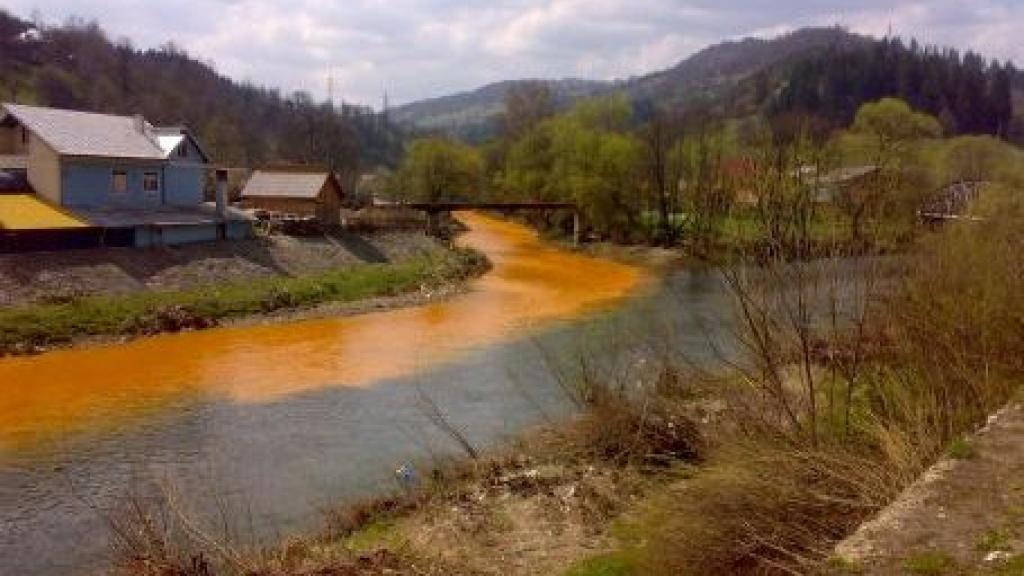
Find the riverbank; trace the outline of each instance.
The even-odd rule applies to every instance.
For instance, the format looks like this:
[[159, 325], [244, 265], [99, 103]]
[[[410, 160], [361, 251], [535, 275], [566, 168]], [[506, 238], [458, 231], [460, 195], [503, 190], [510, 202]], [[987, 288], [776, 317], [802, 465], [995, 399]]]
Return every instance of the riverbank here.
[[[102, 569], [109, 555], [107, 512], [137, 496], [147, 499], [160, 494], [161, 471], [173, 468], [172, 484], [181, 490], [180, 509], [216, 510], [218, 494], [237, 495], [255, 507], [257, 540], [266, 544], [279, 533], [310, 530], [329, 503], [363, 496], [375, 486], [390, 484], [390, 470], [406, 462], [417, 462], [422, 477], [429, 477], [429, 457], [449, 453], [447, 437], [426, 416], [417, 389], [429, 394], [444, 414], [455, 415], [482, 451], [546, 418], [558, 419], [570, 409], [555, 381], [533, 382], [533, 375], [543, 375], [544, 358], [533, 345], [537, 340], [560, 346], [564, 338], [598, 327], [631, 306], [628, 301], [655, 284], [645, 270], [556, 248], [539, 240], [533, 231], [505, 220], [474, 213], [459, 216], [469, 228], [456, 242], [486, 254], [492, 265], [490, 272], [472, 280], [459, 295], [427, 305], [353, 316], [159, 335], [114, 345], [86, 346], [44, 354], [0, 359], [0, 373], [9, 385], [0, 399], [0, 484], [27, 496], [0, 500], [0, 523], [9, 528], [0, 539], [0, 557], [17, 573], [44, 576]], [[68, 489], [67, 478], [87, 479]]]
[[[541, 574], [594, 575], [815, 573], [859, 567], [828, 563], [835, 545], [886, 506], [946, 452], [957, 451], [962, 438], [1020, 390], [1024, 377], [1019, 329], [1024, 307], [1020, 286], [1021, 255], [1020, 212], [1004, 208], [983, 227], [950, 226], [908, 257], [897, 285], [881, 292], [878, 272], [870, 261], [774, 262], [761, 269], [721, 270], [742, 314], [735, 333], [746, 355], [732, 359], [724, 375], [707, 375], [671, 353], [677, 343], [671, 333], [659, 334], [644, 349], [637, 339], [620, 351], [630, 368], [617, 374], [601, 367], [621, 360], [614, 353], [580, 354], [563, 384], [578, 404], [580, 415], [569, 423], [553, 424], [490, 455], [480, 456], [469, 438], [438, 411], [433, 421], [467, 452], [462, 463], [429, 465], [399, 474], [393, 495], [355, 503], [330, 513], [324, 532], [256, 551], [194, 541], [167, 565], [174, 568], [205, 560], [230, 574]], [[137, 560], [153, 557], [143, 542], [127, 541], [124, 573], [139, 574]], [[1000, 546], [1018, 536], [980, 535]]]
[[145, 251], [115, 249], [32, 255], [4, 256], [0, 262], [0, 278], [6, 305], [0, 308], [0, 355], [36, 353], [86, 342], [118, 340], [166, 332], [203, 329], [226, 324], [249, 324], [356, 313], [415, 305], [456, 294], [464, 281], [485, 272], [489, 265], [485, 257], [471, 249], [447, 247], [417, 232], [362, 236], [343, 234], [304, 238], [274, 236], [238, 242]]
[[[395, 484], [379, 496], [324, 510], [324, 530], [311, 535], [290, 538], [278, 546], [257, 551], [233, 540], [190, 540], [162, 540], [138, 528], [153, 518], [164, 517], [168, 536], [200, 524], [179, 514], [165, 501], [127, 504], [114, 519], [114, 548], [119, 554], [113, 574], [129, 576], [169, 573], [280, 575], [511, 575], [584, 574], [620, 574], [609, 570], [621, 562], [611, 556], [618, 548], [617, 522], [623, 515], [673, 482], [688, 476], [704, 455], [702, 423], [713, 419], [714, 410], [694, 396], [698, 391], [681, 382], [664, 382], [660, 393], [642, 407], [609, 390], [566, 389], [584, 410], [568, 421], [542, 425], [483, 455], [467, 443], [462, 454], [434, 461], [432, 466], [410, 466], [396, 472]], [[461, 433], [438, 411], [436, 423], [457, 439]]]

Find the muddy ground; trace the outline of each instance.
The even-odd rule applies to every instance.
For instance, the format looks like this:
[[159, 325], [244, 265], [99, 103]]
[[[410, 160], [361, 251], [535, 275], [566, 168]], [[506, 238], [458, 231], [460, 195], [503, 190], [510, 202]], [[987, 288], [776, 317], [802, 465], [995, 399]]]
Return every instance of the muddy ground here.
[[111, 248], [39, 253], [0, 255], [0, 307], [66, 300], [75, 297], [99, 294], [122, 294], [148, 290], [181, 290], [206, 285], [272, 276], [298, 276], [363, 263], [400, 262], [437, 247], [435, 241], [419, 231], [398, 231], [364, 234], [341, 233], [314, 237], [268, 236], [233, 242], [223, 242], [151, 249]]

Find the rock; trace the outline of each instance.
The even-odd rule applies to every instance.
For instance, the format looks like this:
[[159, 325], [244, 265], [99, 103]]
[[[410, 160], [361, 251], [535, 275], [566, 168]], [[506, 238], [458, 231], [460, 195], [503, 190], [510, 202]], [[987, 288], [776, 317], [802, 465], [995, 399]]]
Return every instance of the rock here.
[[1000, 563], [1009, 560], [1012, 556], [1009, 552], [1003, 551], [994, 551], [987, 554], [984, 559], [984, 563]]

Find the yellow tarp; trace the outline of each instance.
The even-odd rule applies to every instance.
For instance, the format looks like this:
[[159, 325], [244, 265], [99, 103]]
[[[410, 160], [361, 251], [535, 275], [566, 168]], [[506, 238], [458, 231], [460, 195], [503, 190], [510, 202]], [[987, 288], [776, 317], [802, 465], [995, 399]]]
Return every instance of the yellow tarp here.
[[86, 223], [70, 214], [43, 201], [31, 194], [0, 194], [0, 229], [15, 230], [57, 228], [71, 228], [86, 227]]

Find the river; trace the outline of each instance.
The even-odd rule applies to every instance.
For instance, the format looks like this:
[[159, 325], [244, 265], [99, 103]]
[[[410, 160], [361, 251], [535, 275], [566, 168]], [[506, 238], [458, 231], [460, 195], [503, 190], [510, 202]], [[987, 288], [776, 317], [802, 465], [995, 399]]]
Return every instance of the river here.
[[0, 572], [25, 576], [85, 573], [109, 562], [107, 513], [129, 499], [152, 494], [155, 486], [172, 487], [184, 506], [202, 517], [226, 511], [237, 538], [275, 538], [284, 533], [318, 527], [322, 508], [343, 499], [394, 489], [392, 470], [406, 462], [422, 463], [455, 450], [451, 441], [432, 424], [423, 407], [426, 396], [479, 447], [489, 445], [547, 419], [563, 417], [573, 409], [550, 372], [551, 351], [572, 355], [581, 342], [597, 341], [609, 345], [632, 337], [626, 327], [642, 316], [646, 327], [652, 309], [673, 321], [675, 338], [696, 350], [705, 347], [714, 316], [728, 304], [721, 285], [708, 274], [677, 273], [663, 284], [640, 268], [561, 250], [542, 243], [532, 231], [517, 224], [476, 214], [462, 214], [469, 230], [459, 241], [486, 253], [495, 267], [472, 283], [466, 293], [429, 305], [356, 316], [230, 328], [162, 336], [0, 360]]

